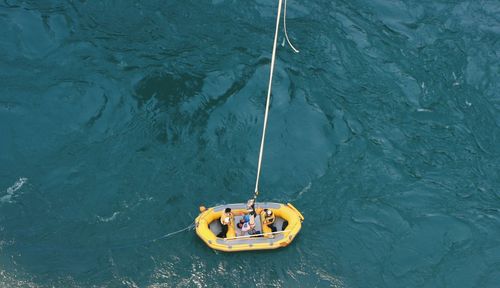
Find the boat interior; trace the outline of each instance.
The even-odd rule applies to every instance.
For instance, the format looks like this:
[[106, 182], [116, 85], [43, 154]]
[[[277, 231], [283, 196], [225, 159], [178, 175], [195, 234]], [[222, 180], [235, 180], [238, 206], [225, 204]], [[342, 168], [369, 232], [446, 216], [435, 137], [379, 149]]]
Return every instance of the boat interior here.
[[[209, 227], [212, 233], [217, 236], [220, 232], [221, 232], [222, 228], [219, 217], [209, 224]], [[283, 225], [285, 221], [284, 219], [280, 217], [276, 217], [274, 224], [277, 230], [277, 232], [282, 231], [283, 231]], [[242, 236], [241, 228], [240, 230], [236, 225], [243, 217], [238, 215], [239, 216], [234, 216], [234, 223], [233, 223], [235, 231], [237, 236]], [[256, 227], [255, 225], [255, 230], [260, 231], [261, 234], [262, 232], [262, 223], [260, 215], [256, 215], [258, 216], [255, 219]], [[257, 234], [256, 237], [258, 236]]]

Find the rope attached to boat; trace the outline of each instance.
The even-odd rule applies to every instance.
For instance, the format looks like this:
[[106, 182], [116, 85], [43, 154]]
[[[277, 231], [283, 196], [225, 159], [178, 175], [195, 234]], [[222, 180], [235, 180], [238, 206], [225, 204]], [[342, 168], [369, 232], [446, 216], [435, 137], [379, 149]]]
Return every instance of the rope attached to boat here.
[[[267, 125], [271, 94], [274, 69], [276, 55], [279, 26], [281, 14], [282, 0], [279, 0], [274, 39], [271, 61], [269, 79], [265, 110], [264, 119], [264, 123], [262, 132], [262, 136], [259, 154], [257, 171], [255, 189], [253, 199], [252, 203], [255, 203], [257, 197], [259, 193], [259, 183], [261, 171], [261, 167], [265, 140]], [[288, 43], [295, 53], [299, 52], [291, 43], [288, 36], [286, 28], [286, 12], [287, 0], [285, 0], [284, 17], [284, 26], [285, 36]]]
[[276, 53], [279, 27], [280, 18], [281, 14], [282, 0], [279, 0], [275, 32], [273, 47], [272, 54], [270, 69], [270, 73], [269, 80], [267, 96], [265, 112], [263, 129], [261, 143], [258, 161], [255, 190], [254, 193], [254, 200], [256, 199], [259, 193], [259, 181], [261, 170], [262, 159], [264, 147], [266, 132], [268, 115], [269, 109], [271, 92], [272, 88], [272, 83]]
[[150, 242], [155, 242], [162, 239], [168, 238], [172, 236], [188, 230], [191, 230], [195, 228], [195, 223], [193, 223], [188, 226], [182, 229], [172, 232], [166, 234], [157, 238], [155, 238], [149, 241]]
[[179, 230], [171, 232], [155, 238], [147, 240], [142, 240], [126, 244], [118, 245], [108, 248], [112, 250], [116, 250], [146, 245], [157, 242], [157, 241], [169, 238], [182, 232], [195, 229], [195, 223], [191, 223], [191, 224]]

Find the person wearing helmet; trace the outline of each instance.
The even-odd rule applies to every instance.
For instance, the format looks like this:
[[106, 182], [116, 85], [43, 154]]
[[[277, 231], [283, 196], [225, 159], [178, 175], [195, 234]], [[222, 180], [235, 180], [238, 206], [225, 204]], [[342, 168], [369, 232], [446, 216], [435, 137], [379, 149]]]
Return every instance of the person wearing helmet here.
[[231, 208], [226, 208], [220, 219], [221, 227], [221, 231], [217, 236], [217, 237], [222, 238], [226, 238], [226, 237], [228, 230], [229, 225], [231, 225], [231, 223], [234, 223], [234, 216], [232, 212], [231, 213]]
[[277, 229], [274, 224], [275, 220], [275, 216], [271, 209], [264, 209], [261, 213], [263, 224], [270, 228], [272, 232], [276, 232], [277, 230]]

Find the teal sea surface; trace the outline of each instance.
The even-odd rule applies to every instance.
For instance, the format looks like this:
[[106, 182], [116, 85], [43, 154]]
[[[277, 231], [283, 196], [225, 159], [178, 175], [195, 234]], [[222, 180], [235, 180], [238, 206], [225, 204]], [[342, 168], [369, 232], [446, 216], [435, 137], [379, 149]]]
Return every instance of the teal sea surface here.
[[419, 287], [500, 287], [500, 2], [496, 0], [288, 0], [286, 23], [291, 42], [301, 51], [296, 53], [286, 44], [283, 30], [280, 34], [259, 201], [292, 202], [306, 217], [300, 234], [289, 247], [271, 251], [224, 253], [209, 249], [188, 227], [199, 213], [197, 207], [244, 202], [253, 195], [278, 0], [88, 1], [26, 1], [2, 0], [0, 10], [0, 287]]

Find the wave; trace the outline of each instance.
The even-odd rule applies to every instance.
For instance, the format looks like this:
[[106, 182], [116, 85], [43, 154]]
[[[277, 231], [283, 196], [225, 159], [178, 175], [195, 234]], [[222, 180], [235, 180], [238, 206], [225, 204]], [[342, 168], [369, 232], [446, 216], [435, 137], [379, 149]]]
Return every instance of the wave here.
[[12, 203], [12, 197], [13, 197], [15, 192], [22, 188], [22, 187], [28, 180], [29, 179], [25, 177], [21, 177], [11, 186], [6, 190], [6, 194], [0, 198], [0, 203]]

